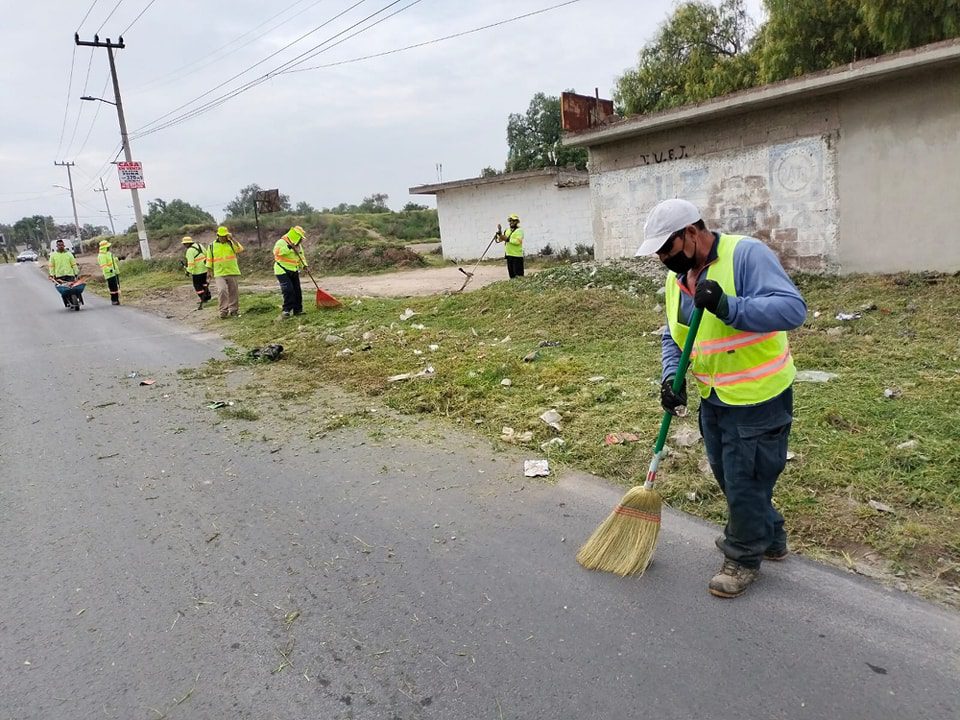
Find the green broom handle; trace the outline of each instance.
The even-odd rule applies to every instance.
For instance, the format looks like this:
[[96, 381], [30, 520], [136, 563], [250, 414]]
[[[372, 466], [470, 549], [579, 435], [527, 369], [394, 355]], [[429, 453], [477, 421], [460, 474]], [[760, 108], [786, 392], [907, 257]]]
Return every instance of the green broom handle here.
[[[702, 317], [703, 309], [695, 308], [691, 316], [689, 328], [672, 386], [673, 393], [678, 393], [684, 385], [686, 372], [689, 364], [689, 360]], [[672, 417], [669, 412], [664, 412], [654, 450], [655, 456], [659, 456], [663, 449]]]

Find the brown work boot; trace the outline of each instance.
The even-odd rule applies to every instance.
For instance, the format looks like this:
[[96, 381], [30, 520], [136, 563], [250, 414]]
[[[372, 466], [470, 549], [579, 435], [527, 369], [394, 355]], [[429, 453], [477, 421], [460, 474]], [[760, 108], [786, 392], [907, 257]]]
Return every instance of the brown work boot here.
[[[789, 553], [788, 549], [785, 547], [775, 549], [771, 547], [766, 550], [763, 555], [764, 560], [774, 561], [777, 562], [785, 560]], [[725, 537], [722, 534], [715, 539], [715, 546], [722, 552], [724, 552], [724, 545]]]
[[759, 568], [748, 568], [728, 558], [724, 562], [719, 572], [710, 581], [708, 587], [709, 592], [715, 596], [725, 598], [735, 598], [742, 594], [747, 588], [759, 575]]

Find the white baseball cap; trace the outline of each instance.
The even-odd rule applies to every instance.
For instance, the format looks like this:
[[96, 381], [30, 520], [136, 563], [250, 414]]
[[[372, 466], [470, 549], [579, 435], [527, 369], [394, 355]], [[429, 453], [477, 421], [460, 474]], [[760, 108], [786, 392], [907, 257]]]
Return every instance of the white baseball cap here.
[[648, 215], [644, 228], [644, 239], [636, 252], [635, 257], [643, 256], [655, 253], [673, 233], [700, 220], [702, 216], [696, 206], [686, 200], [673, 198], [661, 202], [652, 209]]

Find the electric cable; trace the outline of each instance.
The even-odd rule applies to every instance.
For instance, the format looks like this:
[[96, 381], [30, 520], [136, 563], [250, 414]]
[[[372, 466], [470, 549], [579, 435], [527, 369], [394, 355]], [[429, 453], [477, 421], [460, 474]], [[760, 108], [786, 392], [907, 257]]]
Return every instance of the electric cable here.
[[60, 136], [57, 147], [56, 156], [59, 157], [62, 146], [67, 120], [72, 92], [72, 82], [75, 63], [76, 50], [77, 46], [75, 44], [72, 50], [71, 65], [69, 73], [68, 86], [66, 101]]
[[95, 35], [99, 35], [100, 32], [119, 7], [122, 4], [123, 0], [119, 0], [101, 24], [95, 33]]
[[130, 29], [149, 9], [157, 0], [150, 0], [144, 8], [124, 30], [120, 33], [119, 37], [122, 38]]
[[89, 16], [93, 9], [97, 4], [99, 0], [93, 0], [93, 1], [78, 26], [76, 31], [78, 34], [82, 26]]

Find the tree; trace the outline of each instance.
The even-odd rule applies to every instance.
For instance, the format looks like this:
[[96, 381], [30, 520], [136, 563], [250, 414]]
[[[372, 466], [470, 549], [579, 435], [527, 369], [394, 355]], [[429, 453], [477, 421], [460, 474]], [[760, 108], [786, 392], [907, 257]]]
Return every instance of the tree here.
[[403, 206], [402, 211], [405, 212], [421, 211], [431, 209], [425, 205], [412, 202], [408, 202]]
[[[254, 183], [241, 189], [236, 198], [225, 206], [224, 210], [227, 218], [235, 218], [254, 215], [254, 204], [255, 193], [263, 189], [258, 184]], [[289, 196], [281, 193], [280, 197], [281, 211], [291, 211], [291, 205]]]
[[58, 226], [51, 216], [33, 215], [35, 216], [24, 217], [14, 223], [11, 230], [11, 236], [16, 243], [26, 245], [35, 250], [49, 246], [48, 238], [54, 240], [60, 237], [73, 237], [75, 233], [74, 225], [64, 226]]
[[871, 33], [860, 12], [864, 0], [763, 0], [769, 17], [755, 42], [760, 83], [768, 83], [883, 54], [883, 46]]
[[860, 4], [861, 15], [869, 32], [880, 44], [884, 52], [894, 52], [954, 37], [960, 35], [960, 4], [955, 0], [862, 0]]
[[638, 67], [626, 71], [616, 82], [614, 99], [621, 114], [649, 113], [707, 99], [755, 85], [757, 76], [754, 58], [749, 51], [753, 25], [745, 9], [743, 0], [724, 0], [718, 7], [701, 1], [687, 2], [680, 5], [660, 28], [655, 38], [640, 51]]
[[480, 177], [484, 178], [496, 176], [502, 174], [503, 171], [494, 168], [489, 166], [483, 168], [480, 172]]
[[106, 235], [109, 230], [106, 226], [93, 225], [88, 223], [81, 226], [81, 239], [86, 240], [102, 235]]
[[158, 198], [148, 202], [148, 211], [144, 217], [144, 223], [147, 229], [156, 231], [157, 230], [178, 228], [188, 224], [214, 223], [215, 221], [212, 215], [196, 205], [192, 205], [180, 199], [174, 199], [168, 202]]
[[294, 209], [295, 214], [302, 215], [307, 215], [316, 213], [318, 210], [309, 203], [305, 201], [300, 201]]
[[391, 212], [386, 203], [389, 197], [387, 193], [375, 193], [365, 197], [356, 211], [364, 213], [374, 213]]
[[538, 93], [532, 98], [525, 114], [511, 113], [508, 118], [507, 131], [508, 153], [505, 171], [512, 172], [573, 164], [579, 169], [586, 169], [587, 151], [583, 148], [572, 148], [561, 145], [561, 117], [559, 97]]

